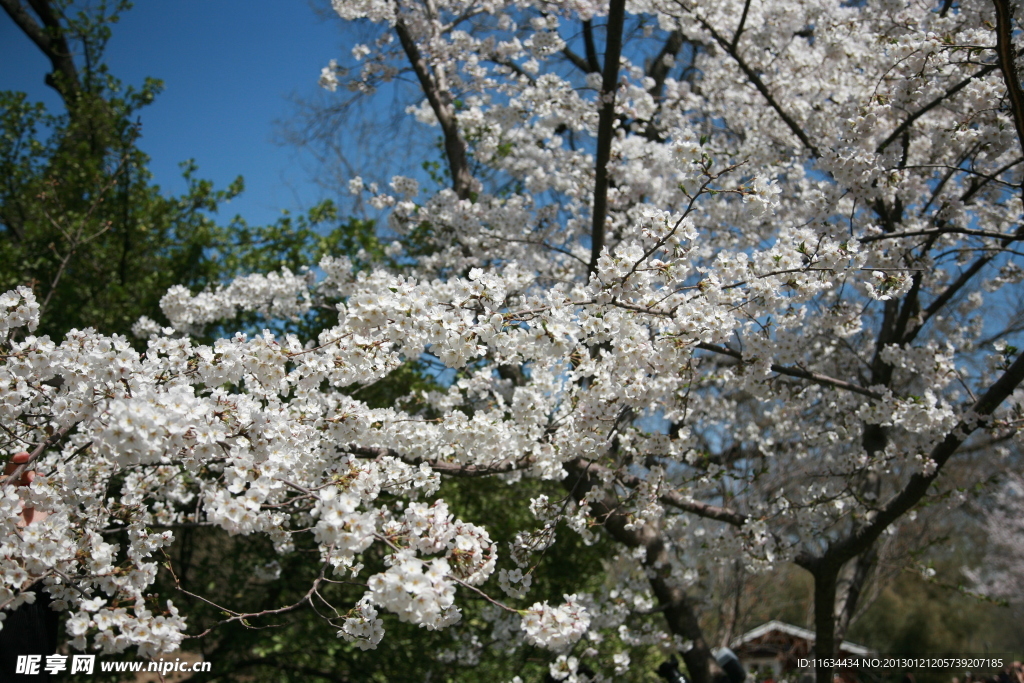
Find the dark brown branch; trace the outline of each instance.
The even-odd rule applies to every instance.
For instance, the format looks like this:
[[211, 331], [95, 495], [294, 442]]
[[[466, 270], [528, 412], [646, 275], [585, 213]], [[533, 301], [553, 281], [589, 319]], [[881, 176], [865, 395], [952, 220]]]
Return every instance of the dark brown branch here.
[[[905, 344], [913, 340], [931, 318], [940, 310], [979, 272], [1011, 244], [1016, 241], [1024, 239], [1024, 225], [1021, 225], [1012, 235], [1001, 235], [999, 249], [979, 258], [936, 298], [922, 313], [917, 320], [916, 324], [905, 333], [901, 343]], [[1005, 170], [1019, 162], [1016, 161], [1003, 169]], [[976, 191], [976, 187], [966, 194]]]
[[832, 543], [820, 558], [804, 553], [797, 557], [797, 563], [811, 570], [819, 564], [843, 564], [867, 549], [874, 543], [884, 530], [918, 503], [941, 472], [946, 463], [966, 440], [1024, 380], [1024, 354], [1023, 352], [973, 406], [967, 414], [929, 454], [929, 458], [935, 465], [930, 473], [919, 472], [911, 476], [906, 485], [886, 503], [870, 521], [839, 542]]
[[[451, 476], [464, 477], [477, 477], [494, 475], [528, 467], [532, 464], [530, 459], [513, 460], [509, 459], [489, 465], [473, 465], [425, 460], [412, 461], [401, 458], [400, 454], [391, 449], [380, 447], [364, 447], [349, 444], [344, 450], [362, 458], [393, 457], [415, 465], [426, 462], [434, 471]], [[738, 527], [743, 526], [748, 520], [747, 516], [733, 510], [690, 499], [671, 489], [659, 494], [659, 499], [665, 504], [701, 517], [718, 521]], [[571, 468], [578, 473], [586, 471], [604, 478], [614, 478], [627, 488], [636, 488], [643, 483], [639, 477], [623, 472], [614, 472], [608, 468], [593, 462], [581, 459], [567, 463], [566, 467]]]
[[202, 638], [221, 626], [234, 622], [240, 622], [246, 629], [259, 630], [273, 626], [253, 626], [248, 620], [261, 617], [282, 614], [294, 611], [300, 608], [305, 604], [313, 605], [312, 598], [325, 578], [325, 573], [329, 563], [322, 566], [318, 575], [305, 595], [298, 601], [290, 605], [274, 609], [268, 609], [257, 612], [240, 613], [215, 603], [209, 599], [183, 588], [181, 581], [174, 571], [171, 561], [166, 552], [162, 550], [166, 561], [163, 565], [170, 573], [176, 589], [183, 594], [198, 600], [215, 608], [229, 617], [214, 624], [199, 634], [193, 635], [186, 635], [185, 638], [194, 639]]
[[882, 142], [876, 148], [876, 153], [881, 153], [890, 144], [897, 139], [919, 118], [944, 102], [968, 85], [971, 81], [984, 76], [993, 71], [998, 65], [992, 64], [983, 67], [973, 74], [950, 88], [945, 92], [909, 116]]
[[862, 243], [917, 236], [935, 236], [947, 234], [958, 234], [999, 239], [1017, 240], [1019, 237], [996, 232], [955, 227], [946, 227], [944, 228], [917, 230], [894, 233], [887, 233], [876, 235], [863, 236], [857, 239]]
[[[906, 485], [886, 503], [867, 522], [840, 540], [830, 543], [821, 555], [815, 555], [808, 551], [801, 552], [795, 559], [796, 563], [810, 572], [814, 578], [815, 587], [814, 596], [816, 641], [815, 648], [817, 656], [828, 657], [835, 653], [837, 623], [835, 607], [838, 575], [843, 566], [852, 559], [871, 550], [881, 534], [898, 519], [912, 509], [925, 495], [948, 461], [966, 440], [1024, 380], [1024, 354], [1020, 354], [1016, 360], [976, 403], [965, 416], [928, 455], [934, 466], [929, 473], [920, 472], [912, 475]], [[832, 679], [832, 667], [819, 667], [816, 674], [816, 683], [830, 683]]]
[[839, 577], [837, 585], [837, 602], [835, 632], [837, 641], [842, 642], [851, 624], [860, 604], [864, 589], [875, 570], [878, 560], [878, 549], [877, 544], [873, 544], [868, 550], [857, 557], [852, 566], [847, 565], [847, 571]]
[[[659, 500], [667, 505], [703, 518], [716, 520], [737, 527], [741, 527], [749, 521], [748, 516], [731, 509], [700, 502], [681, 495], [673, 490], [667, 490], [659, 493]], [[591, 461], [579, 459], [566, 463], [566, 467], [577, 474], [590, 473], [603, 481], [615, 480], [628, 488], [634, 489], [645, 483], [641, 478], [622, 471], [615, 471]]]
[[56, 431], [32, 450], [26, 462], [19, 464], [4, 481], [4, 488], [9, 483], [19, 481], [23, 473], [32, 468], [32, 463], [44, 453], [49, 448], [57, 443], [77, 425], [76, 423], [64, 427]]
[[663, 46], [647, 70], [647, 75], [654, 80], [654, 85], [647, 91], [654, 97], [660, 96], [666, 79], [671, 68], [666, 61], [667, 57], [674, 58], [683, 46], [683, 35], [681, 31], [675, 30], [670, 33]]
[[[830, 566], [812, 571], [814, 578], [814, 613], [815, 637], [814, 650], [816, 657], [831, 658], [835, 653], [835, 613], [834, 609], [836, 594], [838, 569]], [[816, 683], [828, 683], [833, 680], [832, 672], [833, 668], [829, 666], [817, 666], [815, 673]]]
[[738, 51], [731, 42], [726, 40], [715, 28], [698, 15], [694, 15], [698, 22], [711, 34], [713, 38], [733, 59], [749, 81], [810, 153], [815, 157], [820, 157], [821, 155], [817, 147], [811, 142], [809, 137], [799, 124], [785, 111], [769, 90], [761, 78], [739, 55]]
[[[613, 539], [626, 546], [645, 549], [643, 562], [652, 591], [658, 603], [659, 611], [665, 615], [670, 631], [691, 642], [691, 648], [682, 654], [693, 683], [710, 683], [710, 649], [704, 638], [694, 604], [684, 590], [671, 580], [670, 547], [654, 524], [648, 523], [639, 528], [629, 528], [630, 519], [619, 510], [614, 500], [604, 497], [590, 502], [591, 513]], [[579, 503], [591, 489], [600, 485], [599, 478], [579, 460], [567, 464], [571, 473], [563, 481], [563, 485]]]
[[623, 30], [625, 21], [625, 0], [611, 0], [609, 9], [604, 67], [602, 78], [602, 104], [599, 115], [595, 176], [595, 183], [592, 216], [590, 273], [596, 272], [597, 262], [605, 243], [605, 224], [608, 210], [607, 199], [609, 184], [608, 165], [610, 161], [612, 141], [614, 136], [615, 110], [615, 101], [620, 63]]
[[985, 180], [978, 182], [972, 182], [970, 188], [961, 196], [960, 201], [966, 203], [990, 182], [997, 181], [1009, 186], [1014, 187], [1005, 181], [999, 181], [998, 177], [1013, 167], [1024, 161], [1024, 157], [1020, 157], [1007, 163], [999, 169], [995, 171], [990, 175], [984, 176]]
[[[884, 397], [877, 392], [846, 381], [812, 372], [800, 368], [771, 364], [771, 370], [777, 373], [803, 379], [822, 385], [853, 392], [876, 400], [880, 400]], [[699, 343], [696, 348], [728, 356], [743, 361], [741, 352], [718, 345], [707, 343]]]
[[750, 0], [745, 0], [744, 6], [739, 23], [731, 43], [731, 51], [735, 53], [742, 33], [744, 29], [750, 6]]
[[46, 84], [55, 89], [61, 96], [68, 110], [72, 109], [80, 86], [78, 74], [71, 51], [60, 24], [60, 18], [46, 0], [30, 0], [30, 4], [42, 22], [42, 27], [19, 0], [0, 0], [0, 5], [22, 31], [43, 53], [50, 61], [53, 71], [46, 76]]
[[[922, 169], [932, 168], [949, 170], [955, 173], [957, 172], [972, 176], [972, 188], [979, 183], [979, 178], [987, 182], [993, 182], [1002, 184], [1012, 188], [1013, 185], [997, 177], [1013, 166], [1019, 164], [1024, 158], [1019, 158], [1009, 163], [993, 174], [988, 174], [969, 168], [963, 168], [958, 165], [934, 164], [927, 164], [905, 165], [907, 147], [906, 142], [909, 133], [904, 132], [904, 162], [897, 168]], [[970, 155], [961, 155], [958, 164], [962, 164]], [[975, 190], [963, 196], [968, 199], [977, 191]], [[980, 148], [980, 144], [970, 150], [974, 152]]]
[[956, 172], [957, 168], [977, 150], [973, 149], [969, 152], [964, 152], [960, 157], [956, 165], [949, 169], [945, 175], [935, 184], [927, 201], [918, 213], [918, 217], [923, 217], [928, 211], [932, 205], [942, 192], [945, 186]]
[[462, 477], [481, 477], [504, 473], [528, 467], [533, 462], [528, 460], [504, 460], [492, 465], [468, 465], [435, 461], [425, 461], [432, 470], [451, 476]]
[[507, 459], [488, 465], [464, 464], [418, 459], [412, 459], [404, 457], [398, 452], [392, 449], [381, 447], [365, 447], [351, 444], [345, 447], [345, 451], [361, 458], [372, 458], [391, 457], [412, 465], [419, 465], [424, 462], [434, 471], [451, 476], [462, 477], [480, 477], [509, 472], [528, 467], [533, 463], [529, 457], [517, 460]]
[[597, 55], [593, 32], [593, 26], [591, 20], [583, 21], [583, 32], [587, 65], [586, 71], [596, 73], [601, 72], [601, 67]]
[[1011, 35], [1013, 30], [1012, 21], [1012, 13], [1008, 0], [993, 0], [996, 10], [997, 24], [996, 28], [999, 65], [1008, 92], [1011, 109], [1019, 143], [1024, 147], [1024, 92], [1021, 87], [1015, 64], [1015, 52], [1012, 44]]
[[442, 129], [446, 156], [452, 178], [453, 190], [460, 199], [469, 199], [472, 191], [473, 180], [469, 165], [467, 147], [459, 132], [454, 107], [451, 101], [451, 94], [437, 76], [432, 73], [403, 19], [398, 17], [395, 23], [395, 30], [409, 61]]
[[969, 267], [933, 301], [924, 310], [918, 318], [914, 326], [907, 331], [902, 340], [903, 345], [914, 339], [932, 317], [938, 312], [985, 266], [994, 259], [999, 252], [985, 255], [979, 258]]
[[567, 46], [562, 49], [562, 53], [572, 64], [585, 73], [590, 73], [588, 62], [582, 57]]

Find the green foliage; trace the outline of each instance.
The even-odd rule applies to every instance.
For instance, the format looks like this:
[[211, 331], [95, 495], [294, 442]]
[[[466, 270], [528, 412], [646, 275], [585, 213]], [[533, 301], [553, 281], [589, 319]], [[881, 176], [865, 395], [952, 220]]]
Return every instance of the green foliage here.
[[[221, 263], [224, 270], [233, 274], [271, 271], [286, 267], [294, 271], [318, 262], [324, 254], [345, 254], [351, 256], [355, 269], [365, 269], [371, 262], [383, 259], [384, 251], [375, 234], [373, 222], [354, 218], [340, 224], [337, 209], [333, 202], [327, 200], [315, 206], [304, 215], [294, 216], [286, 212], [273, 225], [253, 227], [240, 218], [236, 218], [217, 242], [210, 245], [214, 248], [213, 258]], [[327, 232], [325, 226], [338, 224]]]
[[[219, 232], [211, 216], [222, 202], [238, 193], [240, 183], [226, 190], [214, 190], [209, 182], [197, 180], [193, 164], [185, 165], [186, 194], [167, 198], [154, 183], [146, 167], [149, 158], [135, 145], [139, 133], [131, 118], [160, 92], [161, 82], [149, 78], [140, 89], [123, 88], [102, 66], [84, 70], [83, 85], [68, 112], [53, 115], [21, 93], [0, 92], [0, 258], [0, 291], [24, 285], [33, 287], [44, 311], [40, 333], [58, 335], [70, 329], [91, 326], [107, 333], [126, 333], [139, 315], [157, 316], [159, 299], [171, 284], [182, 283], [196, 287], [221, 277], [225, 271], [204, 252]], [[98, 41], [107, 34], [97, 29]], [[80, 28], [85, 18], [76, 19]]]
[[[878, 598], [850, 630], [848, 639], [865, 644], [882, 653], [915, 656], [931, 654], [961, 654], [981, 657], [987, 654], [1018, 652], [1023, 643], [1011, 609], [958, 592], [955, 582], [925, 579], [915, 572], [906, 571], [881, 591]], [[954, 676], [964, 677], [963, 670], [921, 670], [913, 672], [918, 683], [946, 683]], [[957, 577], [959, 564], [950, 563], [939, 568], [939, 576]], [[974, 671], [976, 675], [992, 675], [996, 671]]]
[[243, 191], [241, 176], [224, 190], [197, 176], [197, 167], [191, 160], [181, 164], [187, 188], [181, 196], [167, 196], [152, 180], [147, 157], [137, 146], [137, 114], [161, 92], [161, 82], [148, 78], [141, 88], [123, 87], [99, 60], [116, 16], [101, 7], [64, 18], [67, 37], [79, 39], [87, 62], [74, 89], [62, 88], [68, 111], [53, 115], [42, 104], [29, 102], [24, 93], [0, 92], [0, 255], [0, 292], [20, 286], [32, 286], [43, 309], [40, 333], [58, 337], [72, 328], [94, 327], [102, 332], [128, 334], [133, 323], [144, 315], [160, 321], [159, 300], [170, 286], [182, 283], [195, 291], [244, 273], [298, 268], [318, 261], [323, 254], [351, 253], [358, 268], [384, 255], [371, 222], [355, 220], [340, 222], [334, 205], [328, 201], [297, 217], [286, 213], [273, 225], [253, 227], [237, 217], [224, 227], [214, 220], [220, 206]]

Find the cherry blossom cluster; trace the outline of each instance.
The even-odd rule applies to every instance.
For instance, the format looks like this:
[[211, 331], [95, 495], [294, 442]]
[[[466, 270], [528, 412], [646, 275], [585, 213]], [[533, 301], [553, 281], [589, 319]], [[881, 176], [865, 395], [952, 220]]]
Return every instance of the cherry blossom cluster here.
[[576, 642], [587, 630], [590, 624], [590, 618], [585, 608], [576, 602], [577, 595], [564, 595], [565, 602], [555, 608], [545, 603], [536, 603], [529, 608], [523, 618], [522, 627], [527, 642], [557, 650], [564, 650]]

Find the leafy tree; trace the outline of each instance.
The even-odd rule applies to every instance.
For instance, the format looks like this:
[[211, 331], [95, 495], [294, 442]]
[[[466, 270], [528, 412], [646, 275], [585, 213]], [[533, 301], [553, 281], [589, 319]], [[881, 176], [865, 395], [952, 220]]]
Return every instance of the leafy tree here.
[[215, 220], [221, 205], [244, 190], [241, 176], [222, 191], [198, 177], [194, 162], [182, 164], [188, 190], [181, 196], [169, 196], [152, 182], [147, 155], [137, 146], [139, 113], [161, 92], [162, 82], [148, 78], [141, 87], [124, 87], [103, 62], [103, 51], [120, 14], [131, 7], [130, 2], [102, 3], [79, 9], [67, 2], [3, 0], [0, 6], [53, 63], [46, 80], [61, 96], [65, 111], [56, 115], [16, 92], [0, 93], [0, 237], [0, 290], [30, 285], [40, 299], [42, 322], [39, 332], [60, 335], [72, 328], [93, 327], [107, 333], [128, 334], [139, 317], [160, 318], [159, 300], [171, 285], [184, 284], [195, 291], [238, 274], [314, 263], [326, 252], [379, 253], [372, 223], [353, 221], [340, 225], [337, 212], [329, 201], [296, 218], [287, 214], [270, 226], [250, 226], [238, 217], [224, 225]]
[[29, 7], [15, 0], [4, 0], [2, 6], [10, 17], [50, 59], [54, 69], [45, 79], [61, 96], [66, 110], [59, 114], [47, 113], [41, 104], [31, 104], [23, 93], [0, 93], [0, 171], [5, 179], [0, 190], [0, 268], [3, 289], [29, 284], [39, 294], [43, 316], [41, 332], [56, 333], [91, 326], [107, 332], [127, 333], [139, 315], [157, 313], [159, 299], [172, 283], [198, 286], [218, 279], [223, 270], [203, 251], [221, 235], [210, 215], [222, 202], [241, 191], [241, 180], [222, 192], [195, 177], [195, 167], [186, 166], [187, 193], [180, 197], [167, 197], [151, 182], [146, 155], [136, 147], [138, 112], [160, 92], [161, 82], [149, 78], [140, 88], [124, 88], [101, 60], [111, 25], [130, 4], [102, 5], [75, 12], [68, 3], [35, 2]]

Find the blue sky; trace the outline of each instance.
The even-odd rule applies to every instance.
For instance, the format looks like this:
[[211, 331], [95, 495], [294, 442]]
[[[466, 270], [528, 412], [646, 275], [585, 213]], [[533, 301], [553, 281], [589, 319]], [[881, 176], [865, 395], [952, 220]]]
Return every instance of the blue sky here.
[[[303, 210], [325, 195], [313, 182], [295, 149], [274, 143], [274, 120], [287, 119], [293, 110], [289, 96], [307, 97], [317, 92], [319, 71], [329, 59], [347, 51], [339, 20], [321, 20], [305, 0], [140, 0], [114, 27], [105, 58], [113, 74], [127, 85], [139, 85], [147, 75], [164, 80], [166, 90], [143, 112], [141, 148], [150, 155], [155, 181], [168, 191], [183, 191], [178, 163], [192, 157], [199, 164], [199, 177], [211, 179], [221, 189], [238, 175], [245, 176], [246, 193], [222, 209], [224, 219], [239, 213], [252, 224], [272, 222], [282, 209]], [[0, 11], [0, 90], [26, 91], [32, 99], [44, 101], [53, 111], [61, 111], [60, 99], [42, 82], [50, 64], [5, 14]]]

